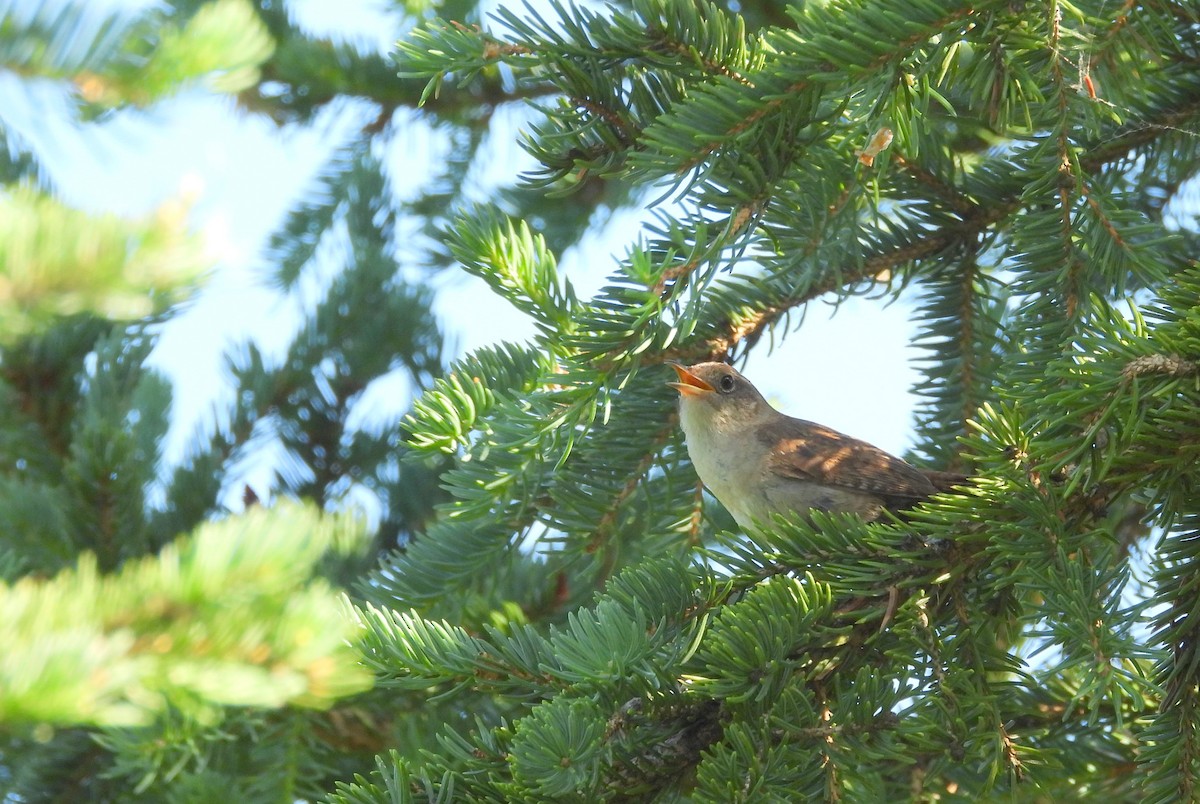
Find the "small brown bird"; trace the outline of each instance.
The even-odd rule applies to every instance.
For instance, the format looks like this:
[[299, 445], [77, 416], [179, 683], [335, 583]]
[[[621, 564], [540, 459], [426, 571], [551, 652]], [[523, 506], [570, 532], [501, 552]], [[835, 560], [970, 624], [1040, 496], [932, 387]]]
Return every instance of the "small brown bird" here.
[[772, 408], [749, 381], [729, 365], [710, 362], [687, 367], [672, 363], [680, 381], [668, 383], [680, 392], [680, 419], [690, 457], [701, 480], [745, 530], [770, 523], [773, 514], [814, 510], [860, 514], [867, 521], [877, 518], [884, 509], [901, 510], [912, 506], [939, 490], [924, 472], [874, 446], [821, 425], [788, 416]]

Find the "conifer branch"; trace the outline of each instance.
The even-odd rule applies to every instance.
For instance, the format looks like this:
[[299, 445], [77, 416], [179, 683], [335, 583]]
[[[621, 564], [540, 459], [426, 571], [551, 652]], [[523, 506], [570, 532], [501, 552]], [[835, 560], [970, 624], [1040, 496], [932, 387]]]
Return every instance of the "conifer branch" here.
[[891, 158], [893, 163], [902, 169], [920, 185], [928, 189], [937, 197], [948, 204], [959, 215], [965, 218], [975, 213], [977, 209], [977, 205], [958, 189], [922, 166], [908, 159], [901, 153], [896, 153]]
[[961, 322], [959, 340], [959, 351], [960, 357], [958, 381], [963, 389], [959, 419], [960, 432], [965, 433], [983, 400], [977, 398], [975, 391], [976, 377], [976, 332], [975, 283], [978, 276], [978, 261], [970, 258], [964, 261], [964, 268], [960, 282], [962, 300], [959, 306], [958, 317]]
[[[554, 0], [537, 8], [499, 7], [491, 29], [432, 20], [410, 33], [400, 63], [301, 31], [278, 3], [253, 7], [250, 26], [213, 26], [220, 50], [264, 71], [242, 106], [278, 121], [304, 121], [335, 97], [366, 98], [375, 106], [269, 246], [281, 287], [300, 287], [329, 251], [342, 268], [280, 365], [250, 347], [236, 364], [237, 399], [206, 452], [168, 480], [154, 475], [169, 396], [136, 371], [144, 344], [127, 331], [105, 341], [56, 327], [42, 340], [3, 345], [0, 368], [0, 580], [57, 571], [99, 545], [118, 573], [76, 583], [28, 611], [86, 625], [69, 605], [113, 589], [96, 599], [123, 629], [163, 708], [146, 726], [0, 744], [0, 784], [11, 798], [170, 798], [173, 783], [195, 799], [320, 799], [352, 804], [397, 800], [844, 799], [1106, 797], [1163, 804], [1200, 794], [1196, 737], [1199, 428], [1196, 235], [1167, 225], [1200, 168], [1196, 14], [1185, 2], [1097, 5], [844, 0], [791, 9], [666, 0], [600, 8]], [[742, 357], [812, 301], [862, 294], [899, 301], [920, 295], [921, 401], [916, 449], [933, 465], [969, 460], [975, 475], [886, 522], [802, 512], [750, 532], [726, 533], [692, 473], [659, 360]], [[208, 554], [170, 585], [165, 538], [208, 516], [219, 491], [244, 487], [229, 469], [267, 442], [285, 454], [277, 482], [243, 498], [255, 518], [283, 493], [347, 505], [346, 486], [375, 497], [385, 521], [373, 543], [321, 558], [287, 538], [289, 561], [256, 562], [280, 533], [212, 541], [261, 582], [304, 563], [302, 594], [264, 595], [271, 624], [332, 589], [308, 575], [353, 580], [365, 602], [347, 624], [319, 605], [263, 649], [256, 626], [230, 642], [253, 648], [239, 668], [254, 678], [308, 670], [255, 688], [277, 711], [221, 706], [234, 684], [211, 687], [140, 621], [206, 623], [192, 608], [213, 590], [231, 594]], [[412, 268], [456, 262], [537, 327], [530, 344], [482, 349], [444, 371], [428, 297], [404, 283]], [[547, 201], [543, 192], [604, 185], [621, 204], [654, 186], [669, 198], [602, 288], [578, 297], [554, 259], [585, 228], [599, 196]], [[521, 141], [537, 164], [522, 189], [504, 183], [486, 208], [463, 203], [485, 143], [508, 137], [492, 113], [511, 98], [547, 98]], [[449, 157], [412, 201], [396, 201], [377, 160], [396, 139], [392, 110], [420, 106], [401, 126], [447, 136]], [[354, 432], [347, 422], [375, 379], [399, 367], [423, 393], [400, 431]], [[344, 663], [348, 645], [388, 688], [316, 717], [285, 706], [298, 689], [332, 701], [328, 659]], [[61, 702], [79, 667], [43, 673], [20, 650], [0, 672], [29, 687], [18, 706]], [[111, 67], [129, 59], [79, 30], [97, 92], [123, 86]], [[33, 61], [76, 58], [37, 28]], [[1153, 582], [1142, 585], [1134, 555], [1153, 527]], [[151, 590], [129, 580], [133, 566], [158, 567]], [[212, 0], [223, 14], [246, 13], [246, 0]], [[180, 707], [169, 685], [195, 676]], [[364, 580], [379, 543], [394, 548]], [[171, 81], [127, 95], [166, 96]], [[193, 590], [183, 609], [165, 587]]]
[[927, 237], [916, 243], [906, 244], [866, 257], [857, 264], [828, 272], [825, 281], [813, 284], [796, 293], [761, 308], [752, 315], [736, 323], [728, 322], [721, 327], [726, 333], [712, 338], [700, 349], [679, 350], [668, 353], [667, 359], [681, 359], [688, 363], [692, 357], [727, 355], [742, 342], [753, 343], [762, 331], [773, 325], [789, 311], [824, 295], [895, 270], [906, 264], [941, 253], [960, 244], [971, 243], [989, 226], [1009, 215], [1016, 208], [1013, 204], [1009, 206], [1002, 205], [986, 210], [979, 209], [952, 229], [945, 229], [941, 235]]
[[[678, 424], [676, 416], [670, 416], [664, 424], [645, 447], [645, 451], [619, 491], [609, 502], [606, 509], [600, 517], [586, 552], [597, 552], [603, 548], [615, 525], [621, 508], [636, 492], [644, 481], [647, 474], [654, 464], [664, 446], [671, 438]], [[598, 581], [607, 581], [607, 573], [602, 573]]]
[[1200, 372], [1200, 367], [1194, 362], [1175, 355], [1150, 354], [1138, 357], [1130, 361], [1122, 368], [1121, 375], [1123, 380], [1128, 381], [1139, 377], [1161, 375], [1159, 376], [1178, 377], [1192, 376]]

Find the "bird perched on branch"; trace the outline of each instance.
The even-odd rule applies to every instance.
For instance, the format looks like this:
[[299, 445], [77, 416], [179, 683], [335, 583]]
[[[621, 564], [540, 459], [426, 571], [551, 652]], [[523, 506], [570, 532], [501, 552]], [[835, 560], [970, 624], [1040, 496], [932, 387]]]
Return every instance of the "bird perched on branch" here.
[[727, 364], [711, 362], [685, 367], [672, 363], [679, 381], [668, 383], [680, 392], [679, 412], [689, 454], [701, 480], [745, 530], [769, 524], [774, 514], [815, 510], [859, 514], [868, 521], [878, 518], [884, 509], [903, 510], [965, 478], [944, 472], [925, 472], [872, 445], [816, 423], [794, 418], [775, 410], [743, 375]]

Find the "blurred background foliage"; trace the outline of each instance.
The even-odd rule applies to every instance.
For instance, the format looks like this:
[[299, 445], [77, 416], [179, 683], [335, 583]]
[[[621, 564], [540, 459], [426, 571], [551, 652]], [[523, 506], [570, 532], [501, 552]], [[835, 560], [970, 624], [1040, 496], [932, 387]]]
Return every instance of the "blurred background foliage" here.
[[[0, 3], [0, 69], [6, 89], [31, 102], [0, 109], [0, 456], [0, 575], [14, 585], [6, 593], [8, 652], [0, 674], [5, 725], [0, 750], [0, 787], [12, 801], [309, 799], [374, 765], [374, 753], [398, 742], [425, 743], [444, 712], [435, 704], [372, 693], [332, 704], [365, 684], [343, 646], [349, 621], [333, 593], [349, 591], [379, 559], [421, 530], [444, 495], [436, 481], [445, 459], [406, 460], [400, 425], [407, 397], [439, 376], [448, 358], [430, 281], [453, 261], [438, 233], [453, 211], [488, 197], [537, 221], [561, 249], [630, 197], [621, 187], [602, 187], [569, 203], [516, 189], [514, 170], [495, 171], [491, 138], [497, 110], [520, 108], [524, 98], [497, 72], [481, 96], [417, 112], [423, 81], [400, 78], [387, 50], [431, 6], [421, 3], [347, 6], [346, 15], [390, 31], [367, 43], [336, 29], [306, 27], [288, 3], [236, 1], [150, 3], [16, 2]], [[213, 94], [227, 96], [232, 112], [268, 120], [285, 137], [294, 130], [337, 131], [320, 169], [263, 245], [260, 283], [300, 311], [286, 347], [264, 350], [252, 339], [232, 346], [220, 382], [232, 387], [176, 456], [165, 452], [174, 400], [155, 345], [224, 264], [192, 222], [194, 193], [187, 188], [136, 217], [71, 205], [63, 142], [80, 142], [73, 158], [103, 160], [114, 132], [129, 126], [152, 138], [164, 101]], [[423, 129], [444, 157], [412, 175], [403, 161], [414, 129]], [[281, 498], [300, 498], [351, 523], [339, 550], [314, 510], [276, 509]], [[480, 15], [474, 3], [449, 4], [441, 10], [468, 21]], [[272, 510], [247, 519], [260, 500]]]

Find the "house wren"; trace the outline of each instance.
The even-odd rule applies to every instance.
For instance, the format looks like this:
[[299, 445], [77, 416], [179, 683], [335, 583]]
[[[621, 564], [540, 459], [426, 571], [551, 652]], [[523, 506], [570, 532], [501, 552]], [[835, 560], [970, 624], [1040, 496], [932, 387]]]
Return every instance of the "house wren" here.
[[790, 417], [772, 408], [748, 380], [729, 365], [710, 362], [687, 367], [672, 363], [680, 381], [668, 384], [680, 391], [679, 412], [689, 454], [701, 481], [731, 513], [743, 530], [769, 524], [773, 514], [814, 510], [858, 514], [868, 521], [877, 518], [884, 509], [906, 509], [939, 490], [922, 471], [870, 444], [815, 423]]

